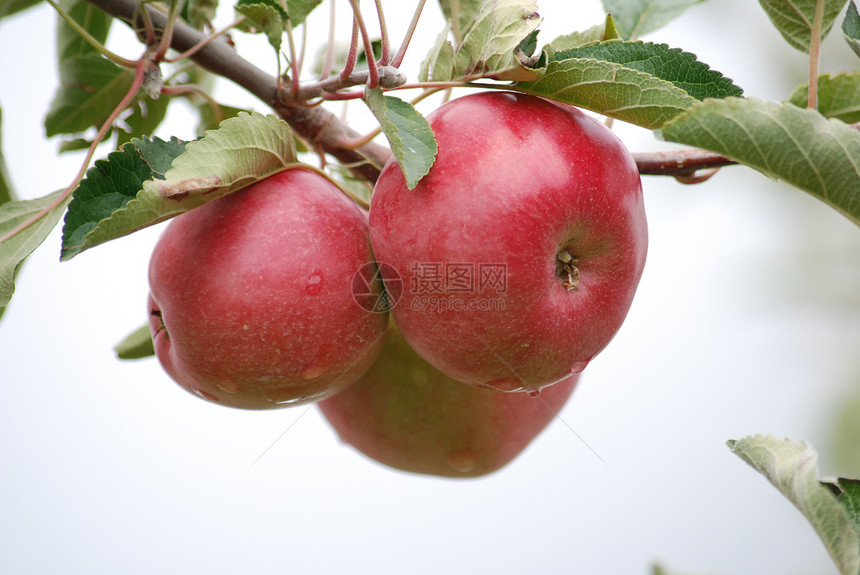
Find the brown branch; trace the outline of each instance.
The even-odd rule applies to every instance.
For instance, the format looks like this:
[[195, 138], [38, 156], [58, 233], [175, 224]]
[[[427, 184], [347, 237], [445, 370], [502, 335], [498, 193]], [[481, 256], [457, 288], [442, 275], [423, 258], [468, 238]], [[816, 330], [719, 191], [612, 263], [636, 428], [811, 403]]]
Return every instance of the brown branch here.
[[692, 149], [667, 152], [637, 153], [633, 155], [641, 175], [664, 175], [673, 176], [683, 181], [687, 180], [692, 182], [696, 181], [694, 177], [698, 171], [736, 164], [736, 162], [720, 155], [700, 149]]
[[[281, 117], [289, 123], [296, 133], [315, 147], [333, 156], [343, 163], [353, 166], [351, 170], [357, 175], [370, 181], [375, 181], [382, 166], [391, 154], [388, 149], [373, 142], [354, 150], [345, 149], [339, 145], [342, 140], [360, 136], [335, 115], [320, 106], [311, 107], [285, 104], [279, 95], [277, 78], [258, 68], [243, 58], [223, 39], [218, 39], [207, 44], [190, 58], [197, 64], [211, 72], [227, 79], [242, 87], [268, 105]], [[136, 0], [87, 0], [92, 4], [109, 14], [131, 24], [140, 6]], [[170, 47], [180, 52], [185, 52], [205, 40], [207, 36], [179, 21], [174, 26]], [[168, 16], [149, 5], [145, 5], [150, 20], [158, 30], [163, 30]]]
[[[345, 78], [327, 78], [300, 88], [297, 100], [283, 92], [279, 94], [277, 78], [258, 68], [243, 58], [221, 37], [198, 48], [208, 37], [178, 20], [173, 29], [171, 48], [182, 53], [198, 47], [191, 59], [198, 65], [242, 87], [272, 108], [278, 115], [289, 123], [296, 133], [315, 148], [331, 155], [350, 168], [358, 176], [374, 183], [381, 168], [390, 156], [390, 150], [372, 142], [355, 149], [348, 148], [348, 143], [357, 141], [360, 136], [338, 117], [321, 106], [309, 106], [301, 102], [346, 87], [367, 82], [368, 71], [351, 73]], [[700, 181], [710, 176], [698, 172], [736, 163], [726, 158], [700, 149], [677, 151], [633, 154], [641, 175], [668, 175], [689, 183]], [[138, 0], [86, 0], [109, 14], [130, 23], [136, 16], [140, 18]], [[380, 82], [385, 89], [402, 86], [405, 79], [396, 68], [381, 67]], [[148, 17], [155, 29], [162, 30], [167, 22], [167, 14], [145, 4]], [[402, 57], [406, 41], [394, 59]]]

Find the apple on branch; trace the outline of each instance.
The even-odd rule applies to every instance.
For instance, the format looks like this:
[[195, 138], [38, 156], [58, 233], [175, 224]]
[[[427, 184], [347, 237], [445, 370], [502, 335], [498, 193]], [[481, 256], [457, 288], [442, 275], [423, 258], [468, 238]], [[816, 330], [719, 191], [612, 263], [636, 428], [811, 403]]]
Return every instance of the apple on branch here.
[[[149, 268], [151, 329], [157, 356], [167, 373], [181, 386], [203, 398], [227, 406], [252, 409], [280, 407], [316, 401], [348, 387], [368, 369], [378, 355], [387, 325], [387, 315], [366, 310], [353, 298], [352, 283], [357, 270], [374, 265], [368, 236], [367, 215], [337, 187], [314, 170], [290, 169], [180, 215], [169, 224], [154, 249]], [[382, 287], [378, 284], [369, 286], [381, 296]]]
[[519, 93], [486, 91], [453, 100], [428, 115], [439, 149], [434, 165], [413, 190], [408, 188], [399, 164], [389, 160], [376, 183], [370, 206], [370, 235], [375, 256], [382, 266], [383, 281], [401, 281], [385, 270], [396, 270], [403, 282], [403, 296], [391, 312], [408, 343], [433, 366], [458, 381], [502, 391], [536, 390], [582, 371], [590, 360], [608, 344], [626, 317], [644, 267], [647, 247], [647, 228], [639, 174], [631, 154], [607, 127], [570, 106]]

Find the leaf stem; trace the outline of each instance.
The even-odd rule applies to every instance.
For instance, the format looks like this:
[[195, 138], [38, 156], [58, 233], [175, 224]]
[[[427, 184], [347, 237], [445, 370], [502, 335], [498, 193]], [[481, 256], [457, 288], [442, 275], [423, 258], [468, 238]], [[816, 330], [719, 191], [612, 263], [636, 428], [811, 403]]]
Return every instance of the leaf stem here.
[[335, 36], [336, 12], [336, 4], [335, 0], [331, 0], [330, 4], [329, 27], [328, 41], [326, 47], [325, 58], [320, 76], [320, 80], [326, 80], [331, 74], [333, 64]]
[[99, 42], [83, 28], [64, 10], [53, 0], [46, 0], [55, 10], [77, 34], [101, 54], [115, 64], [128, 68], [134, 68], [136, 65], [136, 61], [127, 59], [112, 52]]
[[286, 24], [286, 30], [288, 41], [290, 59], [289, 63], [291, 76], [290, 81], [291, 86], [290, 91], [291, 96], [294, 97], [297, 95], [300, 85], [299, 76], [300, 73], [299, 64], [294, 38], [292, 25], [290, 19], [287, 19]]
[[809, 72], [808, 95], [808, 109], [817, 109], [818, 74], [820, 55], [820, 48], [822, 36], [822, 28], [824, 16], [824, 8], [825, 0], [817, 0], [815, 14], [812, 28], [809, 55]]
[[372, 49], [372, 42], [360, 10], [359, 0], [349, 0], [353, 10], [354, 20], [360, 31], [368, 65], [368, 74], [367, 89], [376, 89], [379, 85], [379, 73]]
[[146, 71], [151, 63], [145, 58], [141, 58], [136, 64], [134, 78], [130, 89], [102, 125], [90, 146], [80, 169], [71, 184], [48, 206], [1, 237], [0, 244], [13, 237], [39, 220], [55, 208], [65, 202], [74, 191], [84, 177], [97, 148], [120, 113], [128, 107], [142, 88]]
[[157, 49], [152, 59], [155, 62], [162, 62], [164, 59], [172, 41], [173, 29], [183, 6], [185, 0], [171, 0], [168, 18], [165, 26]]
[[[376, 9], [378, 16], [380, 29], [381, 45], [381, 55], [378, 64], [383, 66], [389, 64], [390, 60], [390, 42], [383, 10], [381, 0], [375, 0]], [[372, 52], [369, 57], [373, 57]]]
[[358, 38], [359, 30], [357, 21], [353, 18], [353, 24], [352, 33], [349, 50], [347, 56], [347, 60], [339, 76], [340, 80], [346, 80], [351, 75], [356, 63], [358, 54]]
[[426, 0], [419, 0], [417, 7], [400, 47], [390, 63], [391, 66], [398, 67], [401, 65], [410, 42], [416, 29], [418, 21], [423, 10]]

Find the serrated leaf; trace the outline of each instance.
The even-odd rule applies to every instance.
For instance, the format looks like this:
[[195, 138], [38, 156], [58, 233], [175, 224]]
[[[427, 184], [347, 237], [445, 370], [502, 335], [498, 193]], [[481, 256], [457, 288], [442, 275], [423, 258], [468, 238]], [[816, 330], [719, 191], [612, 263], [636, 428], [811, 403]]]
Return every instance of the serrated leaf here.
[[322, 0], [287, 0], [287, 12], [291, 21], [291, 25], [295, 27], [303, 23], [309, 14], [322, 3]]
[[[173, 159], [171, 166], [160, 180], [152, 170], [152, 178], [144, 181], [135, 196], [105, 217], [92, 217], [84, 224], [90, 228], [77, 245], [70, 245], [69, 257], [89, 248], [166, 220], [222, 196], [242, 188], [297, 163], [294, 139], [287, 123], [273, 116], [241, 113], [236, 117], [225, 120], [217, 130], [209, 131], [200, 139], [187, 144], [183, 152]], [[167, 155], [157, 162], [152, 156], [146, 156], [153, 165], [163, 169], [172, 153], [169, 146], [154, 145]]]
[[537, 12], [537, 5], [531, 0], [485, 0], [482, 4], [473, 24], [454, 54], [454, 76], [458, 78], [483, 77], [498, 75], [523, 66], [517, 57], [516, 48], [536, 30], [542, 20]]
[[791, 501], [813, 526], [842, 574], [856, 575], [860, 570], [860, 542], [845, 507], [834, 496], [829, 489], [819, 482], [817, 464], [817, 453], [808, 444], [776, 439], [770, 436], [752, 436], [728, 443], [731, 450], [769, 480], [777, 489]]
[[554, 55], [560, 52], [573, 49], [589, 43], [618, 39], [619, 37], [613, 18], [611, 14], [607, 14], [604, 22], [593, 26], [583, 31], [576, 32], [558, 37], [544, 47], [548, 60], [552, 60]]
[[685, 11], [704, 0], [602, 0], [605, 13], [612, 15], [619, 33], [623, 39], [637, 39], [664, 26], [679, 16]]
[[710, 97], [719, 98], [730, 96], [739, 96], [744, 92], [728, 78], [699, 61], [695, 55], [666, 45], [634, 41], [611, 40], [606, 42], [592, 43], [569, 50], [557, 53], [552, 60], [561, 60], [571, 58], [587, 58], [610, 62], [646, 73], [671, 83], [698, 100]]
[[50, 137], [59, 134], [75, 134], [85, 131], [92, 126], [101, 126], [132, 86], [134, 75], [132, 71], [122, 68], [100, 56], [91, 55], [66, 60], [60, 71], [60, 86], [51, 104], [45, 123], [46, 134]]
[[365, 102], [379, 122], [382, 130], [389, 142], [392, 152], [403, 172], [409, 189], [413, 189], [421, 178], [428, 173], [434, 161], [438, 150], [436, 141], [429, 123], [412, 105], [393, 96], [384, 96], [380, 89], [367, 91]]
[[[162, 174], [150, 165], [133, 143], [127, 143], [123, 148], [108, 155], [107, 159], [99, 160], [87, 171], [86, 175], [74, 192], [64, 220], [61, 259], [65, 261], [72, 258], [85, 248], [87, 235], [103, 220], [109, 218], [114, 211], [121, 209], [136, 196], [145, 181]], [[149, 142], [150, 147], [161, 145], [167, 155], [171, 149], [178, 155], [182, 147], [157, 140]], [[149, 151], [157, 164], [163, 159], [153, 151]]]
[[556, 100], [650, 129], [656, 129], [682, 112], [697, 100], [671, 83], [641, 72], [608, 62], [589, 59], [568, 59], [549, 63], [543, 76], [537, 81], [516, 83], [517, 88], [522, 91]]
[[60, 199], [64, 191], [59, 191], [44, 197], [32, 200], [21, 200], [8, 202], [0, 206], [0, 238], [5, 236], [27, 221], [39, 214], [45, 212], [40, 219], [10, 238], [0, 242], [0, 308], [5, 307], [9, 302], [14, 291], [14, 276], [17, 268], [47, 237], [55, 227], [69, 201]]
[[[818, 111], [827, 118], [835, 118], [850, 124], [860, 122], [860, 72], [852, 72], [833, 76], [827, 75], [820, 76], [818, 80]], [[789, 102], [803, 108], [808, 106], [808, 85], [802, 85], [796, 89], [790, 98]]]
[[851, 0], [844, 20], [842, 26], [843, 37], [855, 53], [860, 57], [860, 15], [853, 0]]
[[481, 8], [482, 0], [438, 0], [443, 13], [450, 24], [453, 32], [455, 41], [460, 43], [473, 24]]
[[154, 346], [151, 334], [151, 329], [149, 325], [145, 324], [131, 333], [115, 346], [114, 350], [118, 358], [128, 360], [135, 359], [139, 359], [155, 355]]
[[[102, 44], [106, 42], [112, 21], [112, 17], [84, 0], [59, 0], [58, 4], [65, 12], [97, 41]], [[85, 40], [61, 17], [57, 14], [57, 55], [58, 67], [61, 71], [65, 64], [66, 60], [85, 56], [98, 54], [97, 50]]]
[[248, 20], [240, 27], [247, 30], [249, 26], [265, 34], [270, 44], [276, 52], [280, 51], [288, 15], [281, 4], [275, 0], [239, 0], [234, 9]]
[[844, 214], [860, 226], [860, 131], [837, 120], [828, 120], [816, 111], [799, 108], [791, 104], [783, 104], [755, 99], [728, 98], [721, 100], [708, 100], [698, 103], [663, 127], [662, 134], [668, 140], [706, 149], [755, 168], [772, 177], [780, 179], [812, 194]]
[[819, 32], [822, 39], [827, 36], [847, 0], [759, 0], [759, 2], [776, 28], [787, 42], [793, 47], [805, 53], [809, 54], [813, 33], [816, 29], [815, 24], [816, 11], [819, 3], [822, 3], [822, 18]]

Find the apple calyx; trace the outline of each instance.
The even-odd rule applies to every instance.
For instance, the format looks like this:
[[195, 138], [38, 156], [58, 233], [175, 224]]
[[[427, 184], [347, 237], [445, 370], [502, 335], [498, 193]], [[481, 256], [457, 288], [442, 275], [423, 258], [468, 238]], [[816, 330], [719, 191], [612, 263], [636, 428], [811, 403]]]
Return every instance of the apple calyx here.
[[580, 280], [580, 272], [576, 265], [580, 258], [572, 256], [567, 249], [560, 251], [556, 258], [557, 262], [556, 269], [556, 275], [563, 279], [562, 284], [568, 291], [576, 290]]

